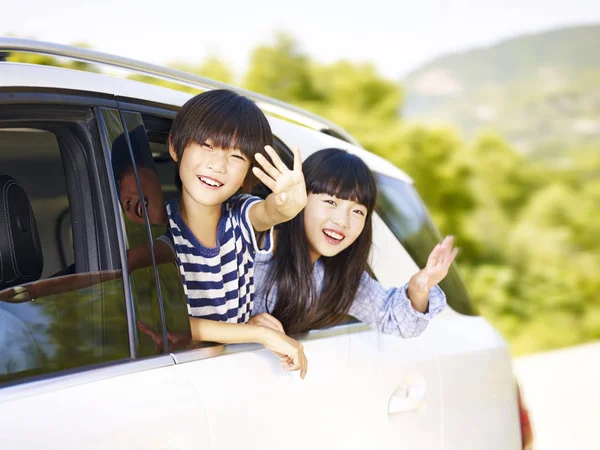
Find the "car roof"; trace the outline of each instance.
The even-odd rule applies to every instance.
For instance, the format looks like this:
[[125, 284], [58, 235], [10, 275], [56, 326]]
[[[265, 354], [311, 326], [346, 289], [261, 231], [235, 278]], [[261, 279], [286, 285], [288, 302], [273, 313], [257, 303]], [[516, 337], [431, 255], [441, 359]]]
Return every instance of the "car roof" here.
[[[179, 107], [183, 105], [193, 95], [187, 93], [151, 84], [104, 74], [48, 66], [18, 63], [1, 62], [0, 66], [2, 73], [0, 80], [0, 87], [22, 87], [45, 88], [96, 93], [129, 98]], [[297, 145], [301, 150], [304, 157], [322, 148], [331, 147], [342, 148], [362, 158], [372, 170], [411, 183], [413, 182], [405, 173], [384, 159], [359, 147], [342, 140], [291, 122], [266, 114], [275, 135], [282, 140], [289, 146]]]

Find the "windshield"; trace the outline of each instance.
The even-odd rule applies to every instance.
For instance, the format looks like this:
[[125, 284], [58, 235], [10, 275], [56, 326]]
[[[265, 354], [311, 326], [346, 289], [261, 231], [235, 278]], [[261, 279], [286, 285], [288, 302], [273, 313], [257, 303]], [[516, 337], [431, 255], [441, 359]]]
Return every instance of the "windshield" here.
[[[375, 173], [378, 189], [378, 197], [376, 211], [420, 268], [425, 266], [428, 255], [436, 244], [441, 240], [440, 235], [429, 217], [421, 199], [412, 185], [392, 177]], [[476, 315], [476, 311], [472, 304], [463, 281], [453, 263], [447, 276], [440, 284], [446, 295], [448, 303], [455, 311], [469, 315]]]

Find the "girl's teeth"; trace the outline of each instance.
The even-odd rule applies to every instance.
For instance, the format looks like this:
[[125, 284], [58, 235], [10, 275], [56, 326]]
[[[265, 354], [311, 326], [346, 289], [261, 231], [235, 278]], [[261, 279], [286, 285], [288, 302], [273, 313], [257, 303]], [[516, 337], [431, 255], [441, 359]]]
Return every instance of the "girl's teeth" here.
[[337, 240], [341, 240], [343, 237], [344, 236], [338, 233], [327, 231], [325, 231], [325, 234], [330, 237]]

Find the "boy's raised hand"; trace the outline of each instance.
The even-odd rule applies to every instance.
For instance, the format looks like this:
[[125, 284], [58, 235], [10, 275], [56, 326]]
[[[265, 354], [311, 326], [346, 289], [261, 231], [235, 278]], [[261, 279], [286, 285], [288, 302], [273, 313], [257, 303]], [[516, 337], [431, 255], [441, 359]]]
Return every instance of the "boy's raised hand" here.
[[301, 154], [297, 147], [293, 147], [294, 161], [292, 170], [288, 169], [274, 149], [270, 146], [265, 146], [265, 150], [272, 160], [272, 164], [261, 154], [257, 153], [255, 156], [256, 160], [262, 168], [257, 167], [253, 167], [253, 172], [257, 178], [267, 186], [273, 193], [274, 203], [274, 207], [279, 216], [276, 221], [278, 223], [288, 221], [294, 217], [306, 206], [307, 200], [307, 195], [304, 177], [302, 171]]

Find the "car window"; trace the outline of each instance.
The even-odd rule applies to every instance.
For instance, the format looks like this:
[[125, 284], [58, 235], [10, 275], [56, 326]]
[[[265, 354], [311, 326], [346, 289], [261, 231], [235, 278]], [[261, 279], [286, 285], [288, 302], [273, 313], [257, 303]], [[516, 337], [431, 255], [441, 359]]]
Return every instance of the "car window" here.
[[10, 123], [0, 118], [0, 227], [0, 384], [24, 380], [40, 375], [128, 358], [130, 354], [126, 310], [121, 272], [117, 270], [89, 271], [88, 267], [101, 267], [89, 250], [95, 246], [93, 233], [87, 239], [82, 239], [90, 230], [84, 227], [86, 214], [94, 221], [94, 201], [85, 201], [84, 192], [90, 192], [88, 159], [83, 146], [74, 141], [73, 124], [55, 123], [50, 127], [44, 121], [28, 119], [19, 124], [17, 110], [11, 113]]
[[[186, 301], [177, 263], [177, 259], [172, 245], [166, 209], [166, 199], [160, 181], [160, 176], [153, 156], [161, 148], [158, 143], [149, 141], [147, 132], [141, 115], [136, 112], [123, 111], [123, 116], [130, 134], [135, 137], [131, 142], [144, 198], [147, 199], [147, 212], [150, 234], [152, 238], [156, 268], [156, 272], [162, 300], [169, 351], [175, 351], [188, 348], [191, 343], [191, 334]], [[156, 131], [149, 134], [156, 141]], [[144, 168], [139, 169], [143, 164]]]
[[[420, 268], [425, 266], [430, 252], [440, 240], [440, 235], [430, 219], [421, 199], [412, 185], [398, 179], [377, 173], [375, 173], [378, 189], [378, 196], [376, 211]], [[448, 304], [456, 311], [465, 314], [474, 315], [475, 311], [463, 281], [454, 265], [452, 265], [447, 276], [440, 284], [447, 297]]]
[[[151, 356], [170, 350], [165, 345], [167, 334], [179, 330], [167, 328], [163, 298], [160, 288], [161, 278], [155, 270], [154, 250], [161, 247], [160, 237], [167, 233], [167, 218], [164, 199], [141, 118], [138, 113], [121, 113], [113, 109], [101, 108], [101, 114], [110, 148], [110, 156], [122, 221], [126, 235], [126, 246], [130, 285], [133, 299], [138, 356]], [[170, 274], [161, 281], [167, 286], [171, 283], [180, 283], [173, 257], [168, 267], [161, 267], [162, 273], [170, 269]]]
[[[173, 122], [171, 118], [163, 117], [147, 114], [142, 114], [142, 118], [154, 163], [162, 189], [165, 202], [179, 197], [176, 181], [176, 165], [172, 160], [168, 152], [168, 136]], [[161, 287], [165, 309], [165, 313], [167, 317], [171, 316], [178, 319], [183, 316], [181, 305], [183, 305], [187, 323], [187, 306], [185, 302], [185, 296], [180, 279], [173, 276], [163, 268], [161, 274]], [[279, 139], [274, 136], [274, 147], [285, 164], [291, 168], [293, 164], [293, 152]], [[269, 189], [260, 182], [251, 193], [257, 196], [264, 198], [270, 193]], [[348, 316], [343, 324], [357, 322], [354, 318]], [[176, 321], [179, 330], [185, 330], [182, 324]], [[201, 343], [191, 343], [195, 347], [206, 345]], [[174, 339], [185, 334], [180, 332]], [[187, 348], [179, 346], [175, 350]], [[160, 228], [155, 236], [161, 233]], [[375, 278], [369, 267], [369, 272]], [[173, 283], [175, 279], [179, 283]], [[163, 273], [169, 275], [164, 277]]]

